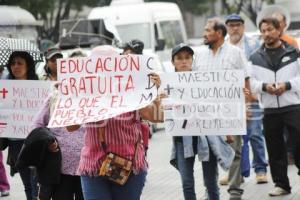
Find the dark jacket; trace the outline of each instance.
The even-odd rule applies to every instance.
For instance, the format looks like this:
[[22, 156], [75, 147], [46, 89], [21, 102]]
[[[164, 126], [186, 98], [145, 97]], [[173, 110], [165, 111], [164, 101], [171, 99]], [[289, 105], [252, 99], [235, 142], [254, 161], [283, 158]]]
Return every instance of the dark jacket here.
[[23, 168], [29, 166], [35, 166], [37, 169], [38, 178], [38, 182], [43, 185], [58, 184], [60, 180], [61, 160], [61, 153], [60, 151], [53, 153], [48, 150], [48, 146], [55, 141], [55, 137], [49, 129], [45, 128], [37, 128], [30, 132], [30, 133], [25, 140], [17, 161], [16, 166], [18, 169]]

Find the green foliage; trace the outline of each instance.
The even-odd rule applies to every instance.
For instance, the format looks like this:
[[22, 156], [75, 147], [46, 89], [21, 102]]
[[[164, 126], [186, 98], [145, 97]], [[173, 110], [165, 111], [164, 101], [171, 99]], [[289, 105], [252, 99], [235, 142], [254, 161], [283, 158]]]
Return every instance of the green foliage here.
[[92, 6], [90, 7], [109, 5], [112, 0], [0, 0], [0, 5], [12, 5], [19, 6], [27, 10], [33, 14], [37, 20], [43, 20], [44, 25], [41, 29], [41, 37], [44, 38], [51, 39], [57, 41], [58, 37], [59, 21], [62, 19], [68, 19], [71, 9], [74, 9], [80, 12], [84, 5], [85, 6]]

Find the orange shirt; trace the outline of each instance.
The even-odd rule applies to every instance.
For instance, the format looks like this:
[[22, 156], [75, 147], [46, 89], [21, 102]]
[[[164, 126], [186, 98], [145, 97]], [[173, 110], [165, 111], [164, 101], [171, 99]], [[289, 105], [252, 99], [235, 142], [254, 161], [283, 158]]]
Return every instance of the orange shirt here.
[[290, 45], [296, 48], [299, 48], [297, 40], [293, 37], [288, 35], [289, 34], [283, 34], [281, 38], [282, 40], [286, 42]]

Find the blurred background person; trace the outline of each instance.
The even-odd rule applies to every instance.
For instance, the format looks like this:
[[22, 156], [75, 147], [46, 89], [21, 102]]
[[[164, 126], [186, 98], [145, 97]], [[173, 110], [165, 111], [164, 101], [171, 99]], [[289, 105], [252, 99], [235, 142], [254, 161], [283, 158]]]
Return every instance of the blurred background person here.
[[60, 49], [56, 48], [50, 48], [45, 52], [44, 56], [45, 54], [46, 63], [44, 67], [45, 75], [40, 79], [45, 80], [49, 80], [53, 81], [57, 80], [57, 59], [63, 58], [63, 55]]

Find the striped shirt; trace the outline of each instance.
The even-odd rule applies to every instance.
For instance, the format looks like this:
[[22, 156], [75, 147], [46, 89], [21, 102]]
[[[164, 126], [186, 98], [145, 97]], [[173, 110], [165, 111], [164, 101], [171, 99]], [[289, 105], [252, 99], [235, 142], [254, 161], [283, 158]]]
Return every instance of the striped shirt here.
[[[141, 126], [138, 112], [128, 112], [107, 120], [102, 121], [93, 123], [86, 124], [85, 143], [83, 148], [81, 152], [81, 157], [78, 172], [82, 175], [97, 176], [99, 170], [107, 152], [111, 152], [130, 160], [134, 160], [133, 165], [133, 169], [136, 174], [141, 170], [146, 170], [147, 166], [147, 163], [145, 159], [145, 153], [143, 145], [141, 141]], [[103, 136], [106, 147], [106, 152], [103, 148], [101, 144], [99, 131], [99, 127], [104, 127], [105, 132]], [[136, 145], [138, 141], [137, 150], [137, 154], [136, 159], [133, 159]]]

